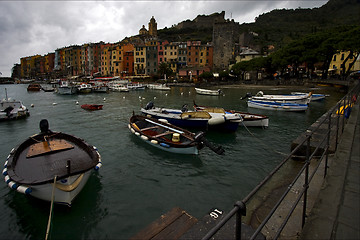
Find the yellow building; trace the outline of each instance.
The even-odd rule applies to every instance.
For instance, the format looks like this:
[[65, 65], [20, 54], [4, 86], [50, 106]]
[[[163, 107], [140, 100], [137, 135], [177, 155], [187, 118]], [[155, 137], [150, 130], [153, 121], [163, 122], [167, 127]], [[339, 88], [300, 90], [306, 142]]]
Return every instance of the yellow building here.
[[101, 54], [101, 75], [104, 76], [110, 76], [111, 74], [111, 56], [113, 47], [111, 46], [106, 46], [102, 49]]
[[169, 63], [170, 67], [171, 67], [172, 71], [176, 73], [177, 71], [178, 52], [178, 45], [171, 43], [170, 43], [164, 46], [164, 61], [168, 63]]
[[137, 45], [134, 49], [134, 71], [135, 75], [139, 76], [140, 75], [145, 75], [146, 63], [146, 46], [141, 45]]
[[[354, 61], [355, 56], [357, 56], [357, 53], [356, 53], [349, 57], [350, 51], [339, 51], [339, 52], [333, 55], [332, 60], [329, 65], [329, 69], [328, 70], [329, 74], [334, 75], [341, 75], [343, 70], [343, 69], [340, 68], [346, 59], [345, 66], [345, 71], [348, 71], [350, 64], [352, 64]], [[351, 67], [350, 71], [360, 70], [355, 68], [359, 64], [355, 62], [355, 64]], [[359, 61], [359, 57], [358, 59], [355, 61]]]

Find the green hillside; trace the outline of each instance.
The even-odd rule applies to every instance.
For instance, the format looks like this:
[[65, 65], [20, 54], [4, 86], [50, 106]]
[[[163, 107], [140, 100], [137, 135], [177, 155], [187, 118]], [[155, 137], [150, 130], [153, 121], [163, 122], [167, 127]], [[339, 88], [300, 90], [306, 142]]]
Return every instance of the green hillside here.
[[[360, 0], [329, 0], [326, 4], [319, 8], [309, 9], [278, 9], [259, 15], [254, 23], [247, 23], [239, 25], [240, 32], [255, 32], [259, 35], [254, 40], [253, 45], [258, 45], [262, 47], [270, 45], [274, 45], [278, 49], [294, 40], [309, 34], [319, 32], [344, 25], [360, 25]], [[204, 43], [212, 41], [212, 28], [201, 29], [193, 28], [177, 29], [174, 27], [158, 30], [158, 34], [161, 39], [165, 39], [171, 41], [177, 41], [200, 40]]]

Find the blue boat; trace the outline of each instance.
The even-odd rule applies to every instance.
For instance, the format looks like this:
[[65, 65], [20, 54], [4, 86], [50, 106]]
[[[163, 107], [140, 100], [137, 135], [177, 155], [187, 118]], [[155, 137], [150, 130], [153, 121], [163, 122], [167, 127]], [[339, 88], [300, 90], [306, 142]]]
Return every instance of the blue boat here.
[[276, 101], [257, 101], [249, 99], [247, 102], [248, 106], [249, 107], [261, 109], [271, 110], [284, 111], [306, 111], [308, 107], [308, 105], [307, 104], [287, 103], [280, 103]]
[[146, 108], [141, 108], [141, 112], [145, 115], [150, 116], [157, 119], [164, 119], [168, 122], [172, 124], [180, 127], [195, 128], [208, 129], [208, 128], [230, 132], [236, 131], [242, 119], [239, 114], [223, 113], [211, 113], [204, 111], [188, 111], [187, 107], [183, 106], [182, 110], [176, 109], [154, 107], [153, 103], [151, 102], [146, 105]]

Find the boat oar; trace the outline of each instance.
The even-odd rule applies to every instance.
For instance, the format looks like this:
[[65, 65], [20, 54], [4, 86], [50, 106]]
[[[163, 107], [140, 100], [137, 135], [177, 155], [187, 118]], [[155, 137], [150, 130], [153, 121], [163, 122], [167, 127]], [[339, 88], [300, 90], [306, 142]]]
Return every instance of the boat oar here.
[[153, 121], [148, 119], [145, 119], [145, 121], [149, 122], [155, 125], [160, 126], [164, 128], [168, 129], [177, 133], [183, 134], [184, 132], [173, 128], [169, 127]]
[[217, 146], [217, 147], [210, 143], [204, 136], [204, 132], [198, 132], [195, 136], [195, 141], [196, 141], [203, 144], [208, 147], [217, 154], [220, 155], [224, 154], [225, 150], [220, 146]]

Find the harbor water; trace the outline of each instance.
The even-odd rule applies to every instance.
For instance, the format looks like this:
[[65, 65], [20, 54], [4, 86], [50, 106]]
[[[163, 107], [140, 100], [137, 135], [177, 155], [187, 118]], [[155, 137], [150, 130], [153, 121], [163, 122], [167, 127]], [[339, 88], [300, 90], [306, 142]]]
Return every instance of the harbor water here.
[[[290, 143], [345, 95], [336, 88], [314, 87], [293, 87], [227, 86], [222, 87], [224, 97], [197, 95], [193, 87], [172, 87], [171, 91], [145, 90], [128, 92], [92, 93], [88, 94], [62, 95], [52, 92], [27, 92], [27, 85], [0, 85], [0, 97], [5, 99], [5, 87], [9, 98], [20, 100], [29, 108], [30, 116], [25, 119], [0, 123], [0, 162], [4, 163], [10, 151], [30, 136], [39, 132], [39, 123], [41, 119], [48, 119], [51, 130], [64, 132], [81, 138], [98, 148], [102, 158], [103, 165], [99, 172], [92, 173], [87, 184], [74, 201], [71, 207], [55, 205], [51, 224], [50, 239], [128, 239], [164, 213], [177, 206], [185, 210], [199, 220], [215, 207], [225, 211], [232, 209], [234, 203], [247, 195], [290, 151]], [[225, 155], [217, 155], [208, 148], [203, 148], [197, 156], [186, 156], [173, 154], [154, 148], [132, 135], [127, 126], [129, 119], [133, 112], [138, 114], [141, 106], [152, 100], [157, 107], [180, 108], [186, 103], [191, 110], [194, 100], [198, 105], [223, 107], [223, 108], [268, 115], [270, 120], [268, 129], [240, 127], [235, 133], [226, 133], [211, 131], [206, 133], [207, 139], [215, 145], [221, 145], [225, 150]], [[0, 227], [0, 239], [44, 239], [50, 210], [50, 203], [29, 197], [10, 189], [4, 181], [0, 186], [0, 216], [3, 222]], [[331, 95], [321, 102], [310, 102], [310, 108], [305, 112], [289, 112], [262, 110], [248, 108], [246, 102], [239, 99], [248, 92], [255, 94], [260, 90], [267, 94], [280, 94], [295, 91], [321, 93]], [[87, 111], [81, 108], [81, 104], [103, 104], [103, 110]]]

